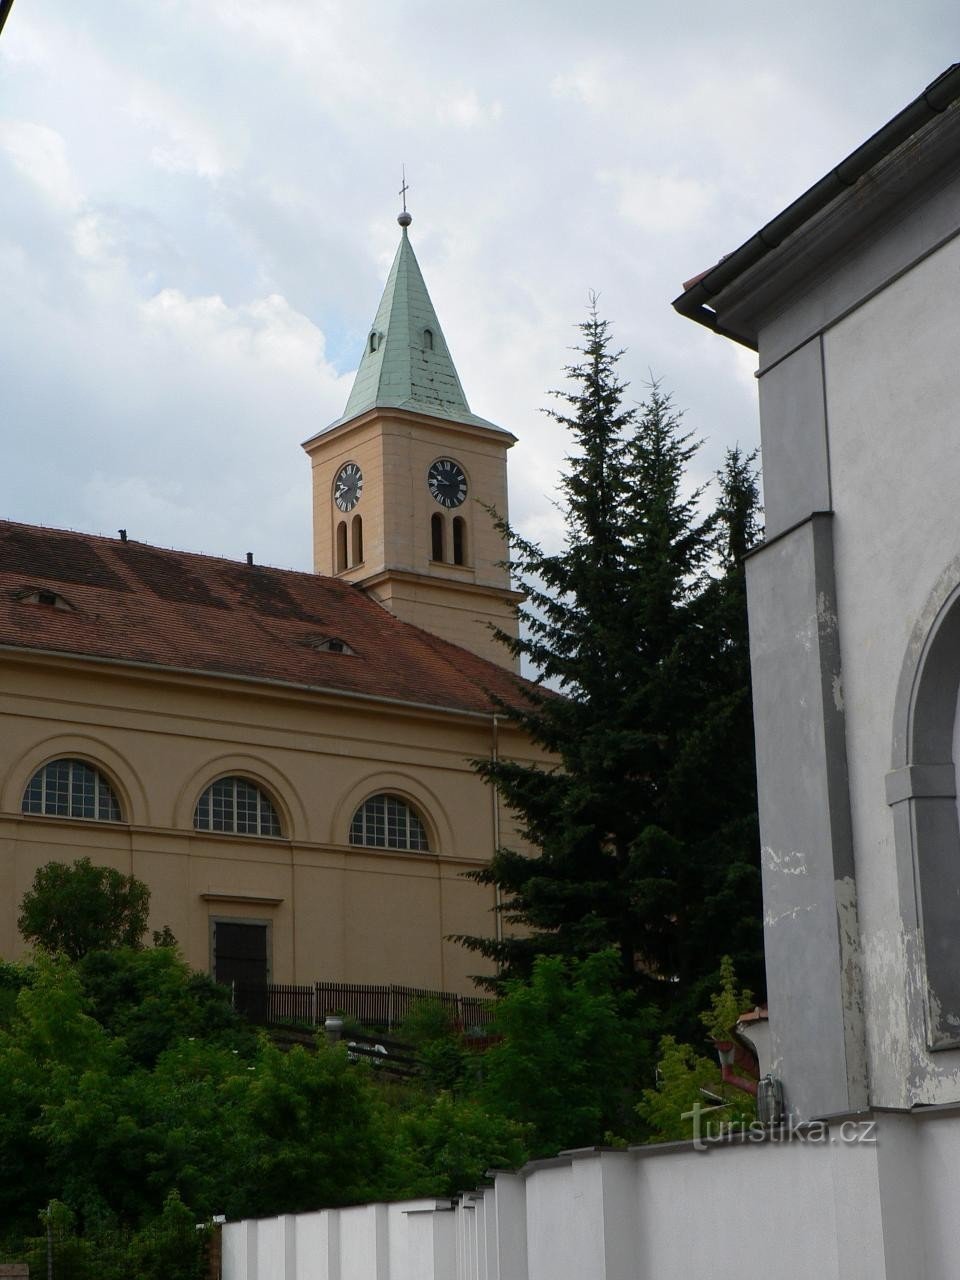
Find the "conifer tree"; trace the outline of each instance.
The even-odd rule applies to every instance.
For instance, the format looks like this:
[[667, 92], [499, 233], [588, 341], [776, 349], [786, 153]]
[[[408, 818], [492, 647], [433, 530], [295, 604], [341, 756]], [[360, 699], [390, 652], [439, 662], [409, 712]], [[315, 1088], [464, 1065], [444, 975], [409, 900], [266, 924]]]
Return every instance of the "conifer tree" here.
[[[728, 910], [739, 876], [716, 862], [725, 858], [752, 868], [756, 861], [754, 798], [728, 796], [720, 779], [697, 777], [698, 768], [725, 769], [717, 736], [749, 707], [742, 666], [746, 632], [739, 551], [756, 521], [756, 483], [751, 459], [728, 459], [718, 510], [701, 517], [702, 492], [686, 492], [686, 472], [700, 444], [682, 430], [680, 416], [655, 382], [640, 409], [626, 406], [610, 329], [593, 308], [581, 328], [580, 361], [566, 369], [571, 388], [558, 394], [563, 410], [549, 412], [572, 436], [575, 447], [560, 485], [567, 540], [561, 552], [549, 554], [500, 522], [527, 597], [520, 639], [499, 638], [538, 671], [540, 682], [520, 709], [504, 706], [502, 711], [559, 760], [553, 769], [502, 759], [475, 762], [479, 772], [498, 789], [538, 853], [534, 857], [502, 847], [473, 878], [499, 887], [505, 921], [522, 929], [501, 939], [462, 937], [463, 944], [497, 961], [499, 979], [528, 975], [539, 953], [579, 957], [614, 945], [623, 981], [675, 1011], [671, 1026], [688, 1033], [705, 988], [714, 984], [721, 955], [728, 953], [759, 988], [755, 936], [751, 963], [708, 913]], [[751, 893], [745, 906], [735, 903], [738, 927], [756, 905]], [[719, 557], [721, 574], [708, 573]]]

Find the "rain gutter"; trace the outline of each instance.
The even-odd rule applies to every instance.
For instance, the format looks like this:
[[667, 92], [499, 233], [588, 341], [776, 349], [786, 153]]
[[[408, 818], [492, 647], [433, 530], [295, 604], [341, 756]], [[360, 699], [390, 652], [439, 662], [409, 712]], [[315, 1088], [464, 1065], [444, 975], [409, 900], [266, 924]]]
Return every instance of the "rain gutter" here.
[[707, 304], [741, 275], [754, 266], [846, 190], [853, 186], [881, 161], [887, 157], [931, 120], [945, 111], [960, 97], [960, 63], [954, 63], [928, 86], [923, 93], [751, 238], [692, 283], [672, 304], [680, 314], [703, 325], [716, 333], [756, 350], [756, 343], [721, 326], [716, 311]]

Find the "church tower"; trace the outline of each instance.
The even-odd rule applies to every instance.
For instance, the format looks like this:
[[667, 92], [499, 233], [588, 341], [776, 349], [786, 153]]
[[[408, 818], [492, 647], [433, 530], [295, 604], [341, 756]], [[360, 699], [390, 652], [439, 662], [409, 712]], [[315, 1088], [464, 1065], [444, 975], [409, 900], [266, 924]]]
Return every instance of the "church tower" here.
[[516, 664], [504, 646], [493, 639], [489, 623], [516, 635], [515, 607], [521, 595], [511, 589], [507, 570], [502, 565], [507, 549], [486, 508], [507, 516], [506, 452], [516, 441], [511, 433], [471, 413], [408, 236], [411, 215], [400, 213], [401, 238], [343, 416], [304, 444], [313, 468], [314, 571], [354, 582], [399, 617], [512, 670]]

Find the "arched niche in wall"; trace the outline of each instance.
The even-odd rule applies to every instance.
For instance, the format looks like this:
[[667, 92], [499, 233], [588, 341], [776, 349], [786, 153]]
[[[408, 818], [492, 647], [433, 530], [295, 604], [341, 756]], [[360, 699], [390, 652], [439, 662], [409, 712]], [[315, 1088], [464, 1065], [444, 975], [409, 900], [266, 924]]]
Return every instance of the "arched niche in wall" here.
[[101, 772], [115, 794], [120, 806], [123, 824], [151, 825], [151, 818], [148, 794], [135, 767], [107, 741], [94, 735], [82, 734], [58, 734], [40, 740], [13, 762], [3, 782], [1, 803], [3, 812], [20, 813], [25, 789], [38, 770], [47, 764], [59, 759], [81, 760]]
[[935, 1050], [960, 1048], [960, 824], [957, 799], [958, 713], [960, 698], [960, 564], [944, 574], [914, 629], [900, 676], [895, 707], [892, 771], [886, 778], [887, 800], [892, 810], [906, 932], [917, 929], [923, 966], [928, 1048]]

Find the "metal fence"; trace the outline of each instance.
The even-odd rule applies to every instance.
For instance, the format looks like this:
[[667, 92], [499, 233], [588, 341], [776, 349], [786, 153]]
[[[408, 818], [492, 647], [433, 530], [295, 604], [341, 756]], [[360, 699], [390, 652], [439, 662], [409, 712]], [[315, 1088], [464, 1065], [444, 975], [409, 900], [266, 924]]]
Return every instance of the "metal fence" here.
[[484, 998], [390, 984], [357, 984], [334, 982], [318, 982], [311, 985], [269, 983], [261, 984], [234, 982], [233, 987], [233, 1003], [238, 1012], [255, 1024], [270, 1026], [297, 1023], [320, 1027], [328, 1015], [338, 1015], [352, 1019], [365, 1026], [392, 1029], [406, 1018], [415, 1003], [425, 1001], [439, 1004], [449, 1009], [456, 1025], [465, 1030], [478, 1029], [487, 1030], [494, 1024], [495, 1002]]

